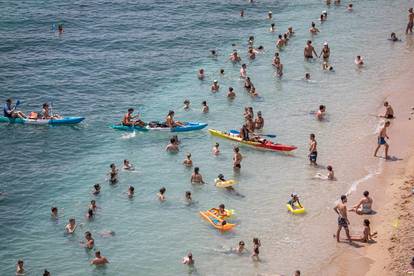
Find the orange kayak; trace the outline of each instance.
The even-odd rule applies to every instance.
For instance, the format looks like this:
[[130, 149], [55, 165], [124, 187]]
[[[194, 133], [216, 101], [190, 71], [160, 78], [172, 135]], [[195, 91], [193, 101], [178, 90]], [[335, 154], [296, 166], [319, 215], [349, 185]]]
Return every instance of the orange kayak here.
[[224, 220], [218, 217], [209, 211], [200, 211], [200, 215], [212, 225], [217, 229], [223, 231], [228, 231], [235, 227], [237, 225], [229, 223], [228, 223]]

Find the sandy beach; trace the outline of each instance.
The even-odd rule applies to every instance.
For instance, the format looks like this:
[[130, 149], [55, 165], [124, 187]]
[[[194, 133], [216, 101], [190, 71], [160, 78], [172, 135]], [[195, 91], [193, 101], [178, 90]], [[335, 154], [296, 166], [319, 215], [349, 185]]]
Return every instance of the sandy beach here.
[[[407, 269], [414, 252], [414, 232], [412, 231], [413, 215], [411, 211], [413, 206], [414, 168], [414, 142], [412, 138], [414, 131], [414, 92], [411, 86], [412, 72], [408, 72], [386, 84], [383, 89], [390, 92], [385, 100], [392, 102], [396, 115], [396, 119], [392, 121], [392, 126], [389, 131], [391, 161], [379, 160], [384, 163], [382, 172], [359, 185], [356, 190], [351, 192], [348, 196], [350, 204], [348, 204], [349, 209], [361, 196], [364, 190], [369, 190], [374, 199], [374, 209], [377, 214], [361, 216], [351, 213], [350, 217], [351, 225], [351, 230], [360, 226], [360, 222], [366, 217], [371, 221], [372, 231], [378, 231], [378, 236], [373, 243], [367, 244], [360, 243], [356, 246], [351, 246], [345, 243], [338, 244], [337, 252], [334, 256], [311, 275], [326, 275], [353, 276], [366, 275], [370, 276], [385, 275], [407, 275]], [[384, 109], [380, 108], [377, 114], [382, 114]]]

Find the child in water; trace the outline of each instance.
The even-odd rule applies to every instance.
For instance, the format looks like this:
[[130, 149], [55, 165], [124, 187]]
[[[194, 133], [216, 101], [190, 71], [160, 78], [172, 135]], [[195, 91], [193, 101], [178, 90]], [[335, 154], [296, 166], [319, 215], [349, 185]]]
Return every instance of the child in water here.
[[100, 188], [101, 190], [100, 184], [96, 184], [92, 187], [95, 189], [92, 190], [92, 194], [94, 195], [98, 195], [100, 192]]
[[118, 170], [113, 162], [110, 166], [110, 170], [111, 169], [109, 173], [110, 177], [110, 180], [109, 180], [111, 184], [116, 184], [118, 181], [117, 176], [118, 178]]
[[126, 170], [133, 171], [134, 169], [133, 165], [128, 161], [130, 160], [125, 159], [123, 165], [124, 170]]
[[190, 102], [187, 98], [185, 101], [184, 99], [184, 105], [183, 109], [186, 111], [189, 111], [190, 109]]
[[[288, 202], [288, 204], [292, 206], [293, 209], [297, 209], [299, 206], [299, 208], [303, 208], [301, 204], [300, 203], [298, 195], [296, 193], [292, 193], [291, 195], [291, 199]], [[296, 203], [297, 205], [294, 204]]]
[[128, 191], [128, 197], [131, 198], [134, 196], [134, 187], [133, 186], [129, 186]]
[[192, 199], [192, 195], [190, 191], [186, 191], [185, 194], [185, 200], [188, 205], [192, 204], [193, 203]]
[[189, 252], [185, 258], [184, 256], [182, 263], [187, 265], [189, 266], [193, 266], [195, 261], [194, 260], [191, 252]]
[[259, 249], [261, 245], [261, 243], [259, 239], [257, 238], [253, 238], [253, 248], [252, 259], [255, 261], [260, 261], [259, 256]]

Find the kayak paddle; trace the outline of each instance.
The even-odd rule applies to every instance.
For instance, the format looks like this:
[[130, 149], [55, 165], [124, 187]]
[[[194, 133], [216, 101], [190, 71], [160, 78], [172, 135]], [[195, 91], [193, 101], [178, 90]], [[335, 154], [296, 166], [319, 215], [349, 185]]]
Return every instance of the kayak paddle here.
[[[259, 136], [263, 136], [271, 138], [276, 138], [276, 135], [274, 134], [258, 134]], [[235, 130], [230, 130], [229, 132], [232, 134], [239, 135], [240, 133], [239, 131]]]

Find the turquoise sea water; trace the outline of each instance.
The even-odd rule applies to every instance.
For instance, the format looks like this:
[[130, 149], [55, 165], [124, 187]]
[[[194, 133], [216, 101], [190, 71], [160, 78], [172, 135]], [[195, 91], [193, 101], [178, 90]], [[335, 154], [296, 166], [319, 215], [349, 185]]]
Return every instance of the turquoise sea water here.
[[[39, 275], [45, 267], [55, 275], [184, 275], [189, 269], [181, 264], [181, 258], [191, 250], [196, 261], [197, 273], [201, 275], [253, 275], [257, 273], [289, 273], [295, 269], [308, 271], [334, 253], [335, 246], [329, 237], [337, 225], [331, 207], [338, 195], [347, 191], [353, 182], [378, 168], [361, 156], [373, 154], [367, 142], [374, 141], [375, 119], [368, 115], [375, 111], [388, 91], [383, 91], [382, 82], [406, 73], [413, 54], [413, 37], [401, 35], [406, 23], [406, 11], [413, 1], [354, 1], [355, 12], [346, 13], [346, 5], [326, 7], [322, 1], [260, 1], [253, 4], [235, 0], [223, 1], [0, 1], [0, 86], [2, 99], [13, 97], [22, 100], [21, 110], [38, 110], [44, 101], [53, 101], [54, 110], [64, 115], [81, 115], [88, 119], [77, 127], [41, 127], [1, 125], [0, 190], [9, 194], [0, 198], [0, 275], [13, 275], [16, 259], [23, 258], [29, 275]], [[165, 154], [168, 135], [141, 133], [130, 135], [112, 130], [107, 126], [118, 121], [129, 106], [139, 109], [145, 120], [163, 119], [170, 108], [176, 110], [178, 119], [207, 122], [211, 128], [224, 129], [241, 127], [244, 106], [253, 106], [256, 111], [261, 110], [266, 121], [264, 132], [278, 134], [277, 141], [298, 146], [298, 150], [290, 155], [258, 151], [242, 148], [243, 160], [241, 174], [232, 175], [232, 143], [209, 136], [207, 130], [180, 135], [182, 145], [179, 155]], [[263, 45], [266, 51], [248, 64], [248, 72], [263, 100], [255, 101], [246, 94], [239, 79], [239, 66], [226, 61], [233, 48], [237, 48], [246, 62], [246, 41], [251, 34], [255, 36], [256, 46]], [[230, 233], [220, 234], [199, 217], [198, 212], [221, 204], [237, 211], [237, 227]], [[303, 50], [311, 21], [316, 21], [321, 33], [312, 39], [318, 54], [324, 41], [329, 42], [334, 73], [323, 72], [319, 61], [303, 62]], [[308, 135], [312, 132], [317, 134], [321, 166], [333, 165], [338, 179], [334, 184], [311, 179], [321, 169], [309, 168], [307, 158]], [[276, 35], [292, 25], [297, 34], [280, 54], [286, 73], [281, 80], [275, 78], [271, 63]], [[94, 254], [78, 246], [86, 230], [92, 231], [96, 246], [112, 262], [106, 268], [96, 269], [87, 264]], [[250, 249], [253, 236], [262, 239], [261, 263], [253, 263], [248, 256], [235, 256], [222, 253], [243, 239]], [[119, 166], [126, 157], [138, 168], [134, 173], [121, 172], [119, 185], [112, 187], [105, 181], [110, 162]], [[245, 198], [231, 196], [214, 187], [213, 180], [220, 173], [240, 181], [236, 188]], [[285, 203], [292, 191], [298, 192], [309, 212], [304, 217], [293, 217], [286, 212]], [[189, 151], [208, 184], [195, 188], [189, 182], [191, 171], [180, 164]], [[64, 236], [64, 227], [68, 218], [73, 216], [85, 225], [72, 237]], [[328, 122], [317, 122], [309, 112], [318, 108], [319, 104], [326, 104], [329, 116]], [[84, 220], [90, 199], [96, 199], [100, 208], [93, 222]], [[51, 205], [63, 210], [63, 218], [57, 223], [49, 219]], [[167, 202], [160, 204], [154, 195], [162, 185], [167, 188]], [[186, 189], [192, 191], [196, 206], [186, 207], [183, 200]], [[366, 68], [357, 70], [352, 62], [358, 53], [365, 58]], [[213, 79], [218, 79], [221, 86], [219, 94], [211, 94], [209, 88]], [[95, 183], [102, 183], [102, 194], [94, 198], [89, 192]], [[228, 86], [234, 86], [237, 96], [232, 103], [225, 98]], [[265, 18], [270, 9], [278, 32], [269, 34], [270, 21]], [[216, 142], [220, 142], [222, 154], [218, 157], [211, 156], [211, 147]], [[404, 42], [392, 44], [386, 39], [393, 30]], [[204, 82], [195, 78], [198, 68], [205, 68], [207, 77]], [[129, 185], [135, 186], [136, 196], [131, 201], [125, 194]], [[186, 97], [192, 101], [192, 110], [186, 113], [181, 108]], [[201, 103], [205, 99], [210, 105], [210, 114], [201, 114]], [[321, 24], [317, 20], [322, 10], [328, 10], [328, 21]], [[115, 237], [101, 238], [98, 233], [106, 230], [115, 230]], [[65, 32], [59, 36], [55, 30], [58, 22], [64, 23]], [[218, 49], [218, 59], [209, 57], [209, 49]], [[312, 74], [312, 82], [302, 81], [305, 71]], [[238, 17], [242, 7], [245, 11], [245, 18]], [[225, 68], [225, 77], [218, 74], [220, 68]]]

